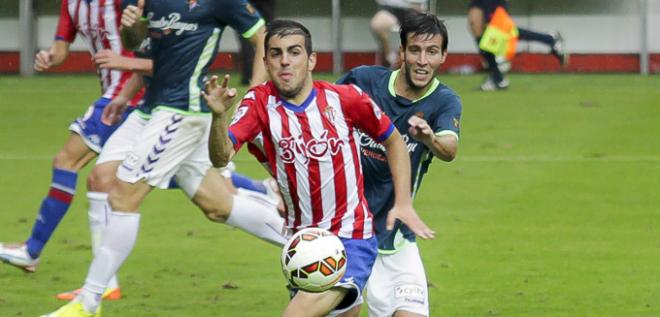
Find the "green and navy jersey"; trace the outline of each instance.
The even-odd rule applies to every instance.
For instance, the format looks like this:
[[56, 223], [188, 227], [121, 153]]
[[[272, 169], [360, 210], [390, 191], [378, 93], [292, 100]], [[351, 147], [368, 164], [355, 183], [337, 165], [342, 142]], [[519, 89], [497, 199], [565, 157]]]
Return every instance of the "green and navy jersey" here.
[[[246, 0], [145, 0], [144, 16], [147, 20], [151, 49], [151, 55], [154, 63], [152, 79], [147, 90], [144, 107], [140, 110], [149, 112], [158, 107], [165, 107], [188, 113], [208, 113], [209, 109], [201, 93], [208, 69], [215, 58], [222, 33], [226, 26], [230, 26], [245, 38], [251, 37], [264, 23], [259, 14]], [[130, 4], [136, 5], [137, 0], [124, 0], [124, 7]]]
[[[352, 70], [336, 82], [340, 84], [354, 84], [366, 92], [389, 117], [402, 136], [407, 145], [411, 161], [412, 195], [416, 194], [432, 160], [434, 155], [424, 144], [414, 139], [408, 134], [409, 126], [408, 121], [411, 116], [416, 115], [426, 120], [436, 135], [455, 135], [458, 139], [462, 107], [461, 100], [455, 92], [435, 79], [426, 94], [417, 100], [412, 100], [396, 95], [394, 87], [395, 80], [399, 73], [380, 66], [361, 66]], [[394, 187], [384, 147], [379, 144], [363, 133], [361, 139], [361, 159], [364, 176], [364, 189], [369, 208], [375, 216], [374, 224], [381, 253], [391, 253], [407, 241], [415, 241], [415, 234], [398, 221], [393, 231], [386, 231], [386, 222], [387, 214], [394, 204]]]

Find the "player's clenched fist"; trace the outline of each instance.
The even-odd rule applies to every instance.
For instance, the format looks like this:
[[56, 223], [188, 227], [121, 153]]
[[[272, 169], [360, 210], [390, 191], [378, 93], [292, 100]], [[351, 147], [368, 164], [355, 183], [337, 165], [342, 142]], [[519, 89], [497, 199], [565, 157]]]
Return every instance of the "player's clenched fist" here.
[[138, 0], [137, 6], [129, 5], [123, 11], [121, 19], [121, 23], [123, 27], [132, 27], [139, 21], [143, 14], [145, 0]]
[[425, 142], [433, 138], [434, 133], [427, 121], [415, 115], [414, 115], [409, 118], [408, 122], [410, 126], [409, 130], [409, 134], [415, 139]]
[[35, 56], [34, 69], [39, 72], [44, 71], [50, 68], [52, 64], [52, 53], [48, 51], [40, 50]]

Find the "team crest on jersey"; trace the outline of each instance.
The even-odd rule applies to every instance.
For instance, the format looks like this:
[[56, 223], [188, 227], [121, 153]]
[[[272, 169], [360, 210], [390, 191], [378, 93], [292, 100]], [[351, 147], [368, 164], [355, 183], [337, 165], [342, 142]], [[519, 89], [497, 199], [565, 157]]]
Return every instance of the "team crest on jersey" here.
[[200, 6], [198, 2], [198, 0], [187, 0], [189, 11], [191, 11], [195, 8]]
[[330, 121], [330, 123], [334, 125], [335, 124], [336, 114], [336, 110], [332, 107], [329, 106], [325, 108], [323, 112], [324, 116]]

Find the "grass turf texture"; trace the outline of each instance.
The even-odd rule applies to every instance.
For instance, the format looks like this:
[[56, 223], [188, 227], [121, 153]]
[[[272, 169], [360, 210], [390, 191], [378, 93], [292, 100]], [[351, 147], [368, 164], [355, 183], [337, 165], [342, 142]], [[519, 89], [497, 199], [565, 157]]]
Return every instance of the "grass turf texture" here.
[[[512, 75], [510, 91], [483, 94], [474, 90], [483, 77], [475, 76], [441, 78], [461, 95], [464, 105], [460, 151], [454, 163], [435, 161], [415, 201], [418, 212], [438, 232], [436, 241], [419, 242], [430, 283], [431, 315], [439, 316], [660, 316], [660, 164], [659, 130], [660, 122], [660, 76], [641, 77], [632, 75]], [[279, 264], [279, 249], [226, 226], [208, 222], [180, 191], [156, 191], [144, 202], [141, 230], [135, 249], [119, 274], [125, 301], [104, 303], [104, 316], [278, 316], [288, 301]], [[35, 214], [50, 182], [50, 159], [67, 139], [66, 125], [98, 97], [97, 80], [90, 76], [45, 76], [36, 78], [0, 77], [0, 241], [20, 241], [28, 236]], [[85, 180], [89, 167], [80, 174], [77, 195], [70, 210], [46, 248], [37, 273], [30, 276], [6, 265], [0, 265], [0, 316], [34, 316], [49, 312], [61, 305], [52, 295], [82, 285], [91, 257], [86, 211]], [[256, 177], [265, 177], [264, 171], [244, 150], [237, 160], [240, 172]], [[321, 75], [315, 77], [332, 80], [333, 76]]]

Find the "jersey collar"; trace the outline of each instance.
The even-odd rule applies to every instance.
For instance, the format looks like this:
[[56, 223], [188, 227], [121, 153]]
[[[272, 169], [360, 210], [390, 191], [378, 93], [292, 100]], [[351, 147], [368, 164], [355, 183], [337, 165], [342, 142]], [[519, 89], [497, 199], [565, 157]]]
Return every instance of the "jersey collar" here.
[[300, 112], [304, 112], [307, 108], [312, 102], [317, 95], [317, 92], [315, 87], [313, 87], [310, 93], [306, 99], [304, 100], [302, 104], [298, 105], [293, 104], [288, 102], [280, 97], [281, 104], [288, 109], [292, 111], [297, 113]]
[[[396, 70], [391, 72], [388, 85], [388, 89], [391, 96], [397, 98], [395, 97], [406, 98], [399, 96], [397, 96], [395, 89], [395, 81], [400, 72], [399, 68]], [[418, 102], [419, 101], [425, 98], [434, 92], [438, 87], [440, 83], [438, 79], [437, 78], [433, 78], [431, 85], [431, 86], [422, 97], [412, 101], [412, 103]]]

